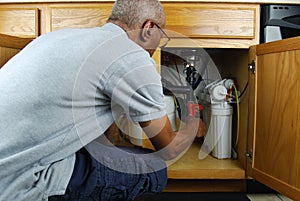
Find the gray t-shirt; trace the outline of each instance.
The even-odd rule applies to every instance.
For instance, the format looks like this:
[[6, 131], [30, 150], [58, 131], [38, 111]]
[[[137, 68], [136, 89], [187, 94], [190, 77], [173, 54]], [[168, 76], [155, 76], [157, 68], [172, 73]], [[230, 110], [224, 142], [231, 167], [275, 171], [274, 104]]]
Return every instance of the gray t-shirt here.
[[47, 200], [48, 196], [56, 194], [64, 194], [72, 173], [75, 161], [75, 152], [101, 135], [115, 120], [123, 112], [134, 121], [145, 121], [161, 117], [166, 114], [160, 77], [156, 70], [154, 62], [146, 51], [129, 39], [124, 31], [114, 24], [109, 23], [101, 27], [86, 29], [64, 29], [43, 35], [32, 42], [6, 64], [0, 71], [0, 139], [0, 201], [23, 200]]

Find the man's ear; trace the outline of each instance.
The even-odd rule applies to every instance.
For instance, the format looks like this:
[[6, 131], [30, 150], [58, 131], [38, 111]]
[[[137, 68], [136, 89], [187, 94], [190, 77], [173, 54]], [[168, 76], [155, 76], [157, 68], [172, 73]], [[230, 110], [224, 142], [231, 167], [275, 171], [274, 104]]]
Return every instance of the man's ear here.
[[146, 21], [141, 31], [140, 35], [140, 39], [142, 42], [146, 42], [150, 40], [153, 33], [153, 31], [154, 23], [151, 21]]

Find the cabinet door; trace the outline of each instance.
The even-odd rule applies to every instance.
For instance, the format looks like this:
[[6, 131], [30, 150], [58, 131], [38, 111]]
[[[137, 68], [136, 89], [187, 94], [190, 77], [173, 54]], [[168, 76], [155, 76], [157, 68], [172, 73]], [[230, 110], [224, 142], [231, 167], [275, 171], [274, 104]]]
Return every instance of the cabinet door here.
[[0, 68], [12, 57], [16, 54], [29, 43], [34, 39], [32, 38], [20, 38], [18, 37], [1, 34], [0, 35]]
[[299, 200], [300, 196], [300, 37], [297, 37], [256, 46], [256, 55], [254, 59], [256, 60], [255, 85], [256, 96], [251, 98], [254, 102], [254, 125], [254, 140], [252, 170], [253, 178], [282, 193], [295, 200]]
[[55, 5], [51, 6], [50, 11], [50, 31], [57, 30], [63, 28], [86, 28], [100, 26], [105, 24], [111, 12], [112, 7], [114, 3], [101, 3], [97, 4], [65, 4]]

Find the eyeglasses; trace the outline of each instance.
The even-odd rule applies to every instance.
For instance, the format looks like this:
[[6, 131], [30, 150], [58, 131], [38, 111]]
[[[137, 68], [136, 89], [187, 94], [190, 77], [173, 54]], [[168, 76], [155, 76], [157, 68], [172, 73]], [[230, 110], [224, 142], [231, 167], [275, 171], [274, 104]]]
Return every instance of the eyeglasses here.
[[161, 48], [165, 47], [171, 39], [166, 33], [158, 24], [154, 23], [157, 28], [163, 33], [163, 37], [162, 35], [159, 45], [160, 49]]

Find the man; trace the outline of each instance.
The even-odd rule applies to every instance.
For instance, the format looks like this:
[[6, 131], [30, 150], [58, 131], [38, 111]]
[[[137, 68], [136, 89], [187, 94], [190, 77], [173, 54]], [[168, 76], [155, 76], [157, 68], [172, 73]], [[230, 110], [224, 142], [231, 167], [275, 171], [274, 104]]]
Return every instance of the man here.
[[[161, 159], [174, 158], [189, 146], [196, 136], [203, 136], [203, 123], [199, 120], [190, 118], [186, 126], [177, 132], [173, 132], [165, 111], [161, 82], [151, 57], [165, 33], [160, 27], [165, 27], [165, 14], [161, 4], [156, 0], [117, 0], [107, 23], [102, 27], [86, 29], [65, 29], [43, 35], [35, 40], [26, 47], [0, 70], [0, 117], [0, 200], [27, 200], [132, 200], [141, 195], [161, 192], [166, 184], [166, 171]], [[109, 136], [116, 120], [121, 114], [125, 114], [131, 121], [139, 122], [157, 150], [155, 154], [140, 150], [120, 150], [110, 144], [105, 136]]]

